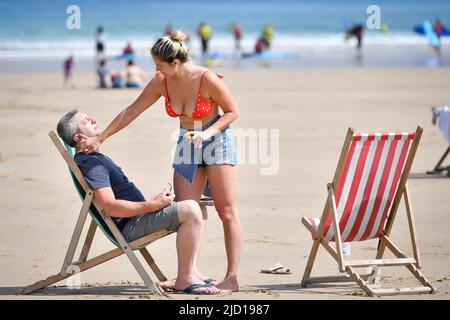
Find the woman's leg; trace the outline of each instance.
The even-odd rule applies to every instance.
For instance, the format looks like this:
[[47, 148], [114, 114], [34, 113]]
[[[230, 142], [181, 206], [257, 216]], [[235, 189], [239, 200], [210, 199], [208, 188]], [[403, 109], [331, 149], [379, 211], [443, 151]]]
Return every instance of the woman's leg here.
[[224, 291], [238, 291], [239, 287], [237, 279], [237, 273], [241, 255], [242, 249], [243, 238], [241, 225], [235, 202], [236, 192], [236, 166], [220, 165], [211, 165], [207, 166], [207, 178], [214, 201], [215, 207], [223, 224], [224, 231], [225, 245], [227, 255], [228, 265], [226, 274], [223, 280], [215, 286]]

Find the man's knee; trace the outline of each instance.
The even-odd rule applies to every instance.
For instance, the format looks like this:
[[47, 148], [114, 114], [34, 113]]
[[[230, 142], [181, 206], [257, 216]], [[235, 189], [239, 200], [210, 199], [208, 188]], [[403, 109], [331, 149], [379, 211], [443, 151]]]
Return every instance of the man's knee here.
[[202, 221], [202, 213], [199, 205], [197, 201], [191, 200], [186, 200], [178, 202], [177, 201], [178, 211], [181, 224], [182, 223], [187, 221], [191, 221], [197, 223], [201, 223]]

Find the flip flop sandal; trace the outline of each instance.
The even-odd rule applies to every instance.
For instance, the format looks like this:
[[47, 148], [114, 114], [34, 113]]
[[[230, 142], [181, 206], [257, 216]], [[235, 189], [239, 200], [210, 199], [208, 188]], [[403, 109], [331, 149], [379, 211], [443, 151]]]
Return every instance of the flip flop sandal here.
[[276, 265], [270, 268], [261, 270], [261, 273], [272, 274], [291, 274], [291, 273], [290, 269], [286, 268], [282, 265], [279, 263], [276, 264]]
[[210, 283], [217, 282], [215, 279], [209, 278], [202, 281], [206, 284], [211, 285], [213, 285]]
[[216, 293], [210, 292], [196, 292], [193, 290], [200, 288], [207, 288], [211, 287], [211, 285], [203, 283], [204, 284], [193, 284], [189, 286], [182, 290], [177, 290], [176, 293], [186, 294], [203, 295], [213, 295]]

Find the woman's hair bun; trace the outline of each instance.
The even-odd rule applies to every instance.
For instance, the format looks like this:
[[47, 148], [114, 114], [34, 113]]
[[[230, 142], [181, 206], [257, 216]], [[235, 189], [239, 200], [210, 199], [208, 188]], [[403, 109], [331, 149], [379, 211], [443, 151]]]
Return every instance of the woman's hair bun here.
[[170, 34], [170, 39], [173, 41], [183, 42], [186, 38], [186, 36], [182, 31], [178, 30], [173, 32]]

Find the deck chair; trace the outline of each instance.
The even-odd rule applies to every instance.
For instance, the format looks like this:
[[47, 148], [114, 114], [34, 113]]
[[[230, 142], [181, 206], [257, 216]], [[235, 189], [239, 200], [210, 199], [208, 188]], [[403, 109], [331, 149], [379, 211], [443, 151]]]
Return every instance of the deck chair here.
[[[450, 121], [449, 112], [448, 106], [435, 106], [431, 108], [433, 116], [432, 121], [433, 124], [439, 127], [439, 129], [443, 134], [447, 141], [450, 143], [450, 140], [448, 136], [448, 131], [447, 133], [448, 128], [446, 125]], [[450, 176], [450, 165], [442, 166], [442, 164], [450, 152], [450, 144], [446, 150], [432, 170], [425, 172], [428, 174], [442, 174], [444, 171], [449, 178]]]
[[[408, 193], [407, 180], [423, 129], [418, 125], [416, 132], [393, 134], [354, 134], [353, 129], [349, 127], [332, 183], [327, 184], [328, 195], [321, 218], [302, 217], [302, 222], [312, 235], [313, 243], [301, 284], [302, 288], [315, 283], [356, 282], [366, 295], [371, 296], [416, 293], [432, 293], [436, 290], [420, 272], [421, 263], [414, 222]], [[414, 258], [407, 257], [389, 238], [402, 196], [405, 202]], [[410, 288], [380, 288], [380, 266], [405, 266], [423, 286]], [[375, 260], [343, 260], [342, 242], [366, 241], [370, 239], [379, 239]], [[319, 246], [323, 246], [338, 264], [342, 276], [310, 277]], [[382, 258], [387, 247], [397, 258], [387, 259]], [[370, 272], [361, 275], [354, 270], [359, 267], [369, 267]], [[335, 247], [330, 243], [335, 241]]]
[[[168, 230], [161, 230], [128, 243], [110, 217], [104, 211], [93, 199], [93, 192], [89, 187], [84, 178], [78, 166], [74, 161], [75, 149], [69, 146], [57, 137], [56, 133], [52, 131], [48, 134], [58, 150], [68, 165], [70, 174], [79, 195], [82, 201], [82, 207], [60, 272], [45, 279], [35, 283], [22, 289], [21, 294], [28, 294], [70, 277], [77, 272], [82, 272], [119, 256], [125, 254], [142, 279], [145, 284], [151, 292], [156, 295], [160, 295], [165, 294], [163, 290], [158, 284], [153, 282], [151, 278], [138, 259], [134, 252], [135, 250], [139, 251], [160, 282], [168, 280], [161, 271], [151, 255], [146, 248], [149, 244], [172, 233]], [[87, 259], [97, 227], [101, 229], [104, 235], [117, 247], [94, 258]], [[80, 240], [82, 230], [86, 220], [88, 211], [92, 219], [78, 260], [74, 261], [74, 256]], [[211, 205], [212, 200], [208, 199], [205, 203], [200, 202], [201, 205]]]
[[441, 174], [441, 173], [446, 171], [448, 176], [450, 177], [450, 165], [448, 166], [442, 166], [442, 164], [450, 152], [450, 144], [442, 156], [433, 169], [426, 172], [428, 174]]

